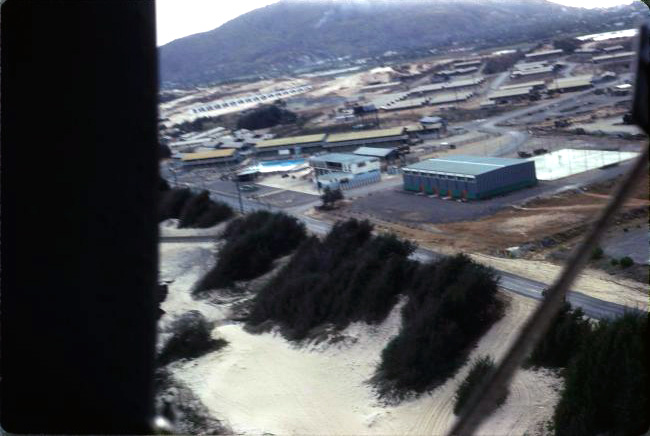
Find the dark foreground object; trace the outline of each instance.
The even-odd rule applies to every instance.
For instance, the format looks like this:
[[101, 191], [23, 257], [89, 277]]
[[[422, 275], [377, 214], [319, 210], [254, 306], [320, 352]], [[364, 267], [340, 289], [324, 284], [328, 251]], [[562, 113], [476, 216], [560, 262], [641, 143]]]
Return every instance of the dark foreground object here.
[[157, 243], [155, 194], [157, 185], [157, 70], [153, 2], [113, 1], [53, 1], [9, 0], [2, 5], [1, 163], [2, 249], [2, 323], [1, 424], [4, 431], [15, 433], [78, 434], [152, 434], [149, 423], [153, 416], [153, 379], [156, 307]]

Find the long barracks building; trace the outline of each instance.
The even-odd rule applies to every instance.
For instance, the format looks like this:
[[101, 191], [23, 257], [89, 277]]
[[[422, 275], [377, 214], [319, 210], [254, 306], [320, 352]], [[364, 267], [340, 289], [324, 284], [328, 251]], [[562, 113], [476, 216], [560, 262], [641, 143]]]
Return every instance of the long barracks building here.
[[533, 186], [537, 184], [534, 161], [503, 158], [456, 155], [438, 159], [429, 159], [403, 168], [404, 190], [428, 193], [426, 194], [472, 199], [482, 199]]

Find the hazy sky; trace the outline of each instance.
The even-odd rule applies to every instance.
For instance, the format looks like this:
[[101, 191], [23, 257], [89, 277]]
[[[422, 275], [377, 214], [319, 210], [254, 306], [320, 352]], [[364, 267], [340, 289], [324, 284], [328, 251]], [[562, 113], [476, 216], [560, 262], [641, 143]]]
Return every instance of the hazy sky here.
[[[196, 33], [208, 31], [247, 12], [276, 2], [278, 0], [156, 0], [157, 40], [159, 46], [178, 38]], [[606, 7], [621, 4], [630, 3], [634, 0], [550, 0], [564, 5], [586, 7]]]

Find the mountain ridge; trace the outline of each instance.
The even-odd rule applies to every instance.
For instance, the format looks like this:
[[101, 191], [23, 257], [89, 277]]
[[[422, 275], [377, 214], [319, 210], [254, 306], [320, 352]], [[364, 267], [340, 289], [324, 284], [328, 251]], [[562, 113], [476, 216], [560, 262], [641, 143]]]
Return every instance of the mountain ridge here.
[[551, 37], [557, 32], [567, 32], [600, 30], [598, 21], [616, 19], [639, 10], [635, 5], [599, 10], [589, 10], [564, 6], [543, 0], [529, 0], [525, 2], [510, 0], [444, 0], [435, 2], [427, 1], [371, 1], [337, 2], [332, 0], [315, 2], [284, 0], [244, 14], [210, 31], [196, 34], [175, 40], [159, 48], [161, 84], [165, 87], [197, 85], [250, 76], [277, 76], [301, 69], [315, 68], [319, 65], [335, 66], [340, 64], [341, 58], [353, 59], [379, 57], [390, 51], [413, 54], [435, 48], [442, 49], [459, 45], [505, 44], [526, 39], [533, 41]]

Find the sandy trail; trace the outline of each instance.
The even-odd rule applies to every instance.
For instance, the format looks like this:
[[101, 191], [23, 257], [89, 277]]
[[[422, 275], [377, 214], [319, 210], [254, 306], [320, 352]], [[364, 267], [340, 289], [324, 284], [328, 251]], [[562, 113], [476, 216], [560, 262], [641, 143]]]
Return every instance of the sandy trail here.
[[[467, 374], [470, 365], [465, 365], [455, 377], [433, 392], [394, 406], [381, 406], [367, 381], [373, 374], [383, 348], [390, 338], [398, 332], [400, 324], [399, 308], [395, 308], [381, 326], [370, 326], [360, 323], [353, 324], [343, 332], [344, 340], [335, 344], [324, 344], [299, 347], [272, 333], [253, 335], [245, 332], [239, 324], [222, 325], [213, 331], [213, 336], [226, 339], [230, 344], [224, 349], [189, 362], [175, 364], [172, 368], [174, 375], [193, 390], [214, 416], [227, 422], [236, 433], [257, 434], [268, 432], [276, 434], [443, 434], [454, 423], [453, 398], [457, 385]], [[524, 371], [515, 380], [512, 397], [486, 424], [485, 434], [521, 434], [520, 430], [532, 432], [542, 420], [547, 419], [557, 399], [553, 389], [559, 380], [545, 372]], [[524, 297], [512, 296], [508, 314], [481, 339], [471, 358], [487, 353], [499, 359], [516, 335], [518, 329], [537, 303]]]

